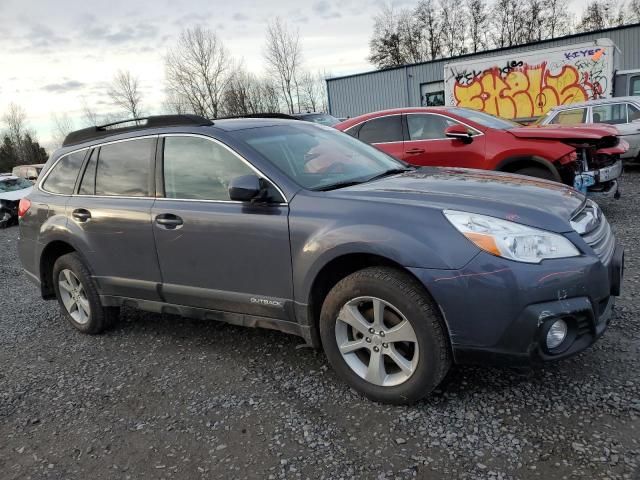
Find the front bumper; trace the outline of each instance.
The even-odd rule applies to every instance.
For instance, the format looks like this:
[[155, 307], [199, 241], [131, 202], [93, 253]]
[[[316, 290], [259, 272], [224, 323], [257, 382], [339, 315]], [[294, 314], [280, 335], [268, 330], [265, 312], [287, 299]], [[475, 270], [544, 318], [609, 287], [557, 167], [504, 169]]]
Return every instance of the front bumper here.
[[[590, 256], [544, 261], [540, 265], [523, 264], [504, 259], [482, 252], [461, 271], [410, 269], [427, 287], [442, 311], [449, 333], [455, 362], [516, 366], [532, 366], [569, 357], [589, 347], [604, 333], [612, 315], [615, 295], [619, 295], [624, 263], [623, 249], [618, 245], [609, 265], [603, 265], [597, 257]], [[546, 349], [546, 333], [551, 323], [561, 317], [569, 326], [568, 343], [552, 352]]]
[[619, 189], [618, 178], [623, 174], [623, 161], [619, 159], [614, 163], [608, 166], [598, 169], [581, 172], [575, 176], [574, 187], [582, 192], [586, 192], [591, 196], [598, 198], [609, 198], [617, 196]]

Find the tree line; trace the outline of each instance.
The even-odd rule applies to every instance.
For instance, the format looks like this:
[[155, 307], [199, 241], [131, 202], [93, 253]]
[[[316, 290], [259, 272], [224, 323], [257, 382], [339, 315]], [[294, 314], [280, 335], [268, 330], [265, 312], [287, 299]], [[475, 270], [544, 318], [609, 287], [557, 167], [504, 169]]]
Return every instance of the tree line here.
[[395, 10], [387, 5], [374, 18], [374, 27], [370, 43], [369, 61], [379, 68], [385, 68], [478, 52], [494, 48], [509, 47], [571, 34], [603, 29], [640, 21], [640, 0], [591, 0], [581, 16], [577, 18], [567, 10], [566, 0], [420, 0], [414, 7]]
[[[117, 113], [99, 114], [88, 101], [83, 101], [81, 126], [106, 124], [130, 118], [139, 118], [154, 111], [158, 113], [181, 114], [190, 113], [213, 119], [228, 116], [236, 116], [259, 113], [315, 111], [325, 111], [327, 107], [326, 89], [323, 74], [306, 69], [298, 29], [292, 28], [279, 17], [268, 22], [263, 50], [266, 69], [261, 75], [248, 71], [243, 63], [232, 56], [221, 37], [213, 30], [200, 26], [185, 29], [164, 56], [165, 76], [164, 80], [165, 100], [159, 108], [151, 108], [145, 99], [139, 78], [129, 70], [118, 71], [112, 79], [108, 91], [112, 104], [118, 109]], [[52, 114], [54, 143], [60, 145], [67, 134], [76, 127], [67, 114]]]
[[7, 110], [0, 119], [4, 127], [4, 132], [1, 136], [0, 153], [0, 173], [10, 172], [16, 165], [37, 164], [46, 162], [48, 156], [46, 150], [36, 141], [34, 132], [27, 127], [26, 115], [25, 111], [19, 106], [15, 104], [10, 104]]

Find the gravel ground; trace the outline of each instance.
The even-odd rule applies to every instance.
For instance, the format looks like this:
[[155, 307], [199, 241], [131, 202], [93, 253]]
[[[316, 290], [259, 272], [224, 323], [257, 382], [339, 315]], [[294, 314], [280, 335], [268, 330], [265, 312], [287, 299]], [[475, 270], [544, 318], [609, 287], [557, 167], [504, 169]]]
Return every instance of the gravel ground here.
[[421, 478], [425, 479], [476, 478], [635, 478], [640, 460], [640, 322], [637, 314], [640, 298], [640, 263], [637, 241], [640, 236], [640, 170], [625, 173], [623, 199], [601, 203], [627, 251], [625, 287], [610, 329], [596, 345], [577, 357], [528, 375], [505, 369], [455, 368], [435, 395], [411, 407], [380, 406], [362, 398], [337, 379], [321, 353], [302, 347], [298, 338], [275, 332], [124, 310], [120, 325], [102, 336], [85, 336], [73, 330], [61, 317], [56, 303], [43, 301], [21, 271], [16, 252], [17, 228], [0, 231], [0, 478], [68, 479], [145, 478]]

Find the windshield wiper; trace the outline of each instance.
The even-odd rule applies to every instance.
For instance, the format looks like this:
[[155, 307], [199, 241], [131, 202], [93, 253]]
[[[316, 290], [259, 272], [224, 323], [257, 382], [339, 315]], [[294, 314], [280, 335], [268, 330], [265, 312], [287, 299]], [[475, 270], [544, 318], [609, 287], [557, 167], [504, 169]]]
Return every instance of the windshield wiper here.
[[348, 180], [350, 181], [339, 182], [313, 189], [319, 191], [327, 191], [342, 188], [360, 184], [365, 182], [369, 180]]
[[398, 168], [390, 169], [365, 179], [355, 180], [350, 180], [336, 183], [324, 186], [315, 189], [313, 190], [320, 191], [327, 191], [351, 186], [369, 182], [374, 180], [388, 176], [394, 174], [407, 172], [415, 169], [415, 167], [406, 167], [402, 168]]
[[375, 175], [367, 179], [366, 182], [368, 182], [382, 178], [383, 178], [390, 175], [402, 173], [414, 170], [416, 168], [414, 167], [406, 167], [402, 168], [398, 168], [390, 169]]

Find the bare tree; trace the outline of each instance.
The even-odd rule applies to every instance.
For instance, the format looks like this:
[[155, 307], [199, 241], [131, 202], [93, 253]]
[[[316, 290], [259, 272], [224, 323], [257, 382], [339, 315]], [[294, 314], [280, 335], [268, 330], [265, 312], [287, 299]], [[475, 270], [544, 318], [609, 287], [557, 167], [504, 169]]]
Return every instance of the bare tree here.
[[223, 43], [214, 31], [198, 26], [182, 32], [175, 47], [169, 51], [165, 57], [165, 70], [167, 89], [171, 96], [179, 102], [175, 105], [189, 105], [191, 111], [198, 115], [213, 118], [219, 117], [224, 92], [231, 78], [233, 71], [233, 61]]
[[629, 9], [630, 22], [640, 22], [640, 0], [631, 0], [628, 7]]
[[466, 7], [467, 7], [469, 48], [472, 53], [476, 53], [487, 48], [487, 33], [489, 16], [485, 0], [467, 0]]
[[525, 8], [519, 0], [496, 0], [493, 6], [492, 13], [492, 31], [494, 46], [499, 47], [513, 46], [523, 43], [524, 39], [524, 28], [527, 21]]
[[442, 16], [435, 3], [435, 0], [421, 0], [415, 8], [414, 13], [419, 29], [423, 32], [422, 39], [424, 43], [423, 48], [425, 52], [425, 56], [424, 60], [434, 60], [442, 56]]
[[625, 21], [624, 2], [618, 4], [616, 0], [591, 0], [587, 6], [577, 27], [579, 32], [598, 30], [623, 24]]
[[181, 96], [170, 90], [166, 92], [164, 101], [162, 106], [164, 111], [170, 114], [175, 114], [180, 115], [184, 114], [193, 113], [189, 104], [184, 96]]
[[545, 14], [545, 7], [544, 0], [527, 0], [525, 3], [525, 10], [524, 14], [527, 20], [523, 24], [523, 34], [522, 41], [528, 43], [543, 40], [545, 33], [545, 25], [546, 21]]
[[393, 9], [389, 6], [384, 6], [380, 12], [374, 18], [374, 28], [372, 37], [369, 43], [369, 48], [370, 52], [368, 60], [379, 68], [385, 68], [399, 66], [408, 63], [408, 59], [405, 55], [401, 35], [398, 29], [398, 19]]
[[108, 93], [114, 104], [128, 113], [133, 118], [139, 118], [141, 115], [141, 101], [142, 97], [139, 85], [139, 79], [127, 70], [121, 70], [115, 75]]
[[418, 18], [413, 10], [403, 9], [398, 13], [396, 27], [400, 40], [400, 46], [404, 60], [408, 63], [416, 63], [422, 61], [426, 58], [424, 32]]
[[7, 135], [16, 145], [20, 145], [24, 136], [27, 132], [26, 117], [26, 113], [20, 105], [14, 103], [10, 103], [7, 110], [3, 116], [2, 120], [5, 126]]
[[58, 146], [62, 146], [64, 140], [69, 133], [74, 130], [73, 122], [70, 117], [66, 113], [62, 114], [52, 113], [53, 133], [53, 137], [54, 143]]
[[274, 82], [269, 79], [261, 79], [259, 85], [260, 97], [260, 111], [270, 113], [280, 112], [280, 98], [278, 86]]
[[323, 109], [323, 98], [325, 94], [324, 87], [325, 82], [320, 74], [313, 74], [307, 71], [300, 76], [300, 80], [302, 95], [302, 109], [312, 111], [319, 111]]
[[[293, 94], [296, 90], [297, 80], [297, 76], [302, 63], [302, 57], [301, 46], [299, 40], [299, 30], [291, 31], [286, 23], [279, 18], [268, 23], [266, 38], [266, 43], [264, 52], [264, 56], [269, 73], [278, 83], [282, 92], [289, 113], [295, 113], [295, 106], [293, 98]], [[297, 92], [298, 99], [298, 110], [299, 108], [299, 93]]]
[[545, 10], [546, 22], [545, 20], [546, 34], [546, 38], [556, 38], [556, 37], [570, 34], [572, 29], [571, 23], [571, 19], [567, 11], [565, 2], [562, 0], [545, 0]]
[[442, 37], [443, 41], [443, 48], [447, 56], [456, 56], [466, 53], [465, 39], [466, 37], [466, 16], [464, 11], [460, 9], [457, 0], [440, 0]]

